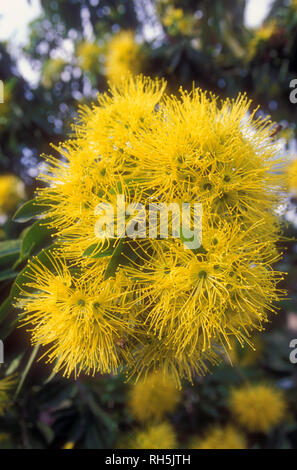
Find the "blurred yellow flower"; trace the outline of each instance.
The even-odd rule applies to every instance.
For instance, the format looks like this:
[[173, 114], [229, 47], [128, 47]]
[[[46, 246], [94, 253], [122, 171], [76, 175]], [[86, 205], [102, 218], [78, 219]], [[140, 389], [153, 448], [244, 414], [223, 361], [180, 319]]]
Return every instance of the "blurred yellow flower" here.
[[3, 95], [2, 97], [2, 93], [0, 97], [3, 99], [3, 102], [0, 102], [0, 130], [2, 130], [6, 128], [9, 121], [10, 116], [12, 112], [13, 100], [13, 95], [15, 83], [14, 80], [11, 80], [7, 82], [4, 82], [3, 91]]
[[83, 41], [78, 45], [77, 50], [78, 61], [80, 66], [84, 71], [89, 72], [94, 72], [98, 71], [99, 66], [100, 54], [102, 54], [102, 47], [97, 44], [93, 42]]
[[51, 58], [47, 60], [43, 66], [42, 73], [42, 83], [45, 88], [52, 88], [56, 81], [58, 81], [61, 75], [61, 73], [67, 63], [63, 60], [65, 59], [57, 58]]
[[194, 438], [191, 443], [190, 448], [195, 449], [247, 449], [247, 444], [246, 439], [243, 433], [238, 430], [238, 429], [231, 425], [228, 425], [224, 427], [219, 426], [215, 426], [209, 429], [202, 438], [198, 437]]
[[181, 20], [179, 19], [183, 18], [184, 14], [183, 10], [181, 8], [177, 8], [171, 7], [169, 9], [168, 7], [167, 13], [163, 20], [165, 25], [165, 26], [169, 26], [176, 20]]
[[285, 416], [286, 404], [283, 393], [271, 386], [260, 384], [258, 385], [249, 385], [232, 391], [230, 399], [230, 409], [237, 422], [247, 430], [251, 432], [261, 432], [266, 433], [275, 426], [279, 425]]
[[176, 387], [175, 383], [170, 376], [166, 376], [161, 372], [156, 372], [148, 375], [148, 377], [141, 380], [135, 385], [131, 386], [128, 404], [131, 413], [138, 421], [147, 421], [151, 419], [159, 420], [166, 414], [174, 411], [181, 397], [180, 392]]
[[174, 449], [177, 445], [176, 436], [175, 432], [173, 428], [168, 422], [163, 422], [158, 424], [154, 424], [148, 427], [147, 429], [136, 432], [130, 440], [128, 444], [128, 448], [135, 449]]
[[143, 56], [141, 52], [141, 46], [135, 42], [133, 31], [122, 31], [113, 36], [107, 45], [106, 60], [106, 76], [109, 81], [116, 84], [123, 80], [124, 77], [131, 74], [136, 75], [141, 72], [143, 63]]
[[173, 6], [169, 6], [165, 11], [163, 18], [163, 23], [166, 28], [168, 28], [170, 34], [174, 35], [178, 34], [189, 35], [193, 32], [193, 27], [195, 23], [195, 17], [185, 14], [182, 8], [174, 8]]
[[263, 44], [267, 43], [274, 35], [277, 31], [278, 27], [276, 21], [272, 20], [271, 21], [264, 24], [264, 25], [257, 29], [253, 31], [253, 35], [249, 43], [248, 49], [248, 53], [247, 57], [249, 61], [250, 60], [255, 56], [257, 52], [259, 47]]
[[75, 445], [75, 442], [70, 442], [72, 441], [65, 443], [65, 446], [64, 444], [63, 449], [73, 449]]
[[289, 191], [296, 195], [297, 195], [297, 159], [296, 159], [288, 166], [287, 170], [287, 174], [288, 186]]
[[18, 205], [25, 197], [25, 188], [24, 184], [17, 176], [13, 175], [4, 175], [0, 177], [0, 214], [9, 214], [15, 211]]

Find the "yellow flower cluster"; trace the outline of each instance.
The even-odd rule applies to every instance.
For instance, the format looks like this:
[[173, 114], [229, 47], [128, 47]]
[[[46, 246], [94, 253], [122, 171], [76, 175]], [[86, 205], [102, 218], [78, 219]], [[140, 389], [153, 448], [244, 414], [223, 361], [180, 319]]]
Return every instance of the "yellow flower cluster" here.
[[14, 86], [14, 82], [12, 79], [11, 81], [4, 83], [3, 88], [1, 88], [0, 97], [2, 102], [0, 102], [0, 130], [2, 130], [6, 128], [10, 116], [12, 111], [13, 95]]
[[67, 450], [65, 449], [71, 450], [75, 447], [75, 443], [71, 441], [68, 441], [70, 442], [65, 443], [63, 447], [63, 449]]
[[23, 182], [19, 178], [14, 175], [6, 175], [0, 176], [0, 214], [9, 214], [15, 211], [18, 205], [25, 197], [25, 187]]
[[130, 74], [135, 75], [141, 72], [143, 63], [143, 56], [141, 50], [141, 46], [135, 42], [134, 33], [131, 31], [122, 31], [113, 36], [107, 45], [106, 60], [106, 76], [109, 81], [115, 84], [117, 84], [125, 77]]
[[167, 413], [173, 412], [176, 408], [180, 399], [180, 393], [171, 377], [165, 376], [160, 372], [150, 374], [147, 378], [147, 380], [141, 380], [130, 389], [128, 405], [131, 413], [138, 421], [160, 420]]
[[136, 432], [129, 440], [126, 447], [132, 449], [172, 449], [176, 448], [177, 444], [176, 437], [174, 430], [170, 424], [166, 422], [150, 425], [147, 429]]
[[247, 449], [247, 444], [246, 439], [243, 433], [231, 425], [228, 425], [224, 427], [219, 426], [215, 426], [209, 429], [202, 438], [194, 438], [191, 444], [190, 448], [195, 449], [208, 449], [212, 450], [219, 449]]
[[288, 166], [287, 171], [287, 175], [288, 187], [291, 192], [296, 195], [297, 193], [297, 160], [295, 160]]
[[9, 435], [6, 433], [0, 433], [0, 443], [4, 441], [7, 441], [9, 439]]
[[16, 377], [11, 375], [0, 379], [0, 416], [5, 414], [11, 405], [11, 398], [10, 393], [14, 386], [16, 382]]
[[61, 73], [65, 67], [66, 63], [63, 58], [49, 58], [45, 63], [42, 70], [42, 83], [45, 88], [52, 88], [55, 83], [55, 82], [59, 80]]
[[253, 58], [256, 54], [259, 48], [262, 44], [265, 44], [276, 34], [277, 30], [277, 23], [274, 21], [270, 21], [254, 31], [251, 39], [249, 43], [248, 52], [248, 58], [249, 60]]
[[[180, 98], [165, 95], [165, 83], [141, 77], [128, 78], [100, 97], [97, 105], [82, 108], [80, 119], [75, 125], [75, 137], [57, 147], [62, 159], [52, 156], [46, 157], [47, 167], [41, 178], [46, 187], [39, 190], [38, 202], [48, 206], [47, 222], [54, 232], [59, 244], [44, 266], [38, 259], [30, 263], [28, 270], [29, 281], [23, 288], [20, 303], [25, 312], [24, 319], [32, 331], [33, 342], [49, 347], [49, 361], [56, 361], [55, 370], [63, 369], [67, 377], [72, 373], [109, 373], [124, 365], [130, 377], [161, 370], [179, 384], [182, 376], [190, 380], [193, 375], [206, 373], [209, 363], [218, 363], [220, 346], [227, 350], [231, 347], [230, 340], [235, 337], [242, 344], [250, 341], [250, 331], [262, 329], [280, 295], [276, 285], [282, 276], [271, 267], [279, 256], [276, 247], [280, 231], [277, 212], [282, 196], [277, 145], [271, 137], [272, 125], [267, 119], [257, 118], [254, 111], [248, 114], [250, 104], [245, 95], [221, 103], [214, 97], [198, 89], [188, 93], [181, 90]], [[117, 196], [123, 196], [132, 204], [200, 202], [203, 209], [202, 225], [203, 241], [199, 249], [185, 248], [182, 238], [170, 237], [166, 239], [115, 237], [98, 238], [94, 230], [98, 220], [97, 206], [108, 203], [116, 207]]]
[[100, 56], [102, 53], [102, 47], [97, 44], [93, 42], [83, 41], [78, 46], [77, 51], [78, 61], [80, 66], [84, 71], [89, 72], [94, 72], [98, 71]]
[[195, 18], [192, 16], [185, 13], [182, 8], [176, 8], [170, 5], [166, 9], [164, 15], [162, 19], [164, 25], [173, 36], [178, 34], [189, 35], [193, 34], [193, 29], [195, 22]]
[[284, 419], [286, 408], [286, 403], [282, 392], [268, 385], [257, 384], [259, 385], [249, 385], [232, 391], [230, 399], [230, 409], [239, 424], [250, 432], [258, 432], [267, 433], [270, 429], [279, 424]]

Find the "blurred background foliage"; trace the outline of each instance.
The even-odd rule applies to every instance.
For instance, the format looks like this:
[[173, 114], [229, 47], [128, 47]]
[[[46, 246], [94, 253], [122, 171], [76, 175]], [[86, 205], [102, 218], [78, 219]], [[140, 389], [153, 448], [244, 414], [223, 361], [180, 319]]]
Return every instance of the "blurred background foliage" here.
[[[0, 257], [0, 297], [5, 299], [15, 278], [27, 259], [48, 245], [49, 237], [37, 221], [29, 230], [30, 206], [21, 219], [26, 225], [14, 223], [12, 216], [19, 204], [32, 197], [42, 162], [40, 155], [51, 152], [50, 144], [62, 141], [71, 131], [70, 123], [76, 115], [78, 105], [95, 101], [97, 92], [107, 91], [109, 80], [114, 82], [127, 73], [166, 77], [170, 92], [176, 93], [180, 85], [190, 89], [194, 84], [224, 97], [244, 91], [280, 125], [278, 129], [284, 148], [296, 149], [296, 105], [290, 102], [290, 82], [297, 77], [297, 0], [274, 0], [266, 19], [258, 29], [247, 28], [244, 22], [245, 0], [66, 0], [40, 0], [42, 14], [30, 24], [29, 39], [18, 53], [30, 66], [34, 80], [28, 81], [19, 73], [16, 55], [11, 52], [11, 41], [0, 43], [0, 78], [4, 84], [4, 102], [0, 105]], [[267, 331], [254, 338], [256, 350], [234, 346], [232, 356], [205, 378], [197, 378], [193, 385], [185, 384], [181, 392], [173, 391], [169, 384], [161, 390], [151, 389], [151, 396], [143, 396], [143, 409], [136, 404], [137, 386], [127, 385], [123, 377], [83, 377], [75, 381], [51, 375], [43, 361], [34, 360], [40, 353], [30, 348], [28, 336], [16, 328], [16, 313], [3, 302], [0, 308], [0, 337], [5, 341], [5, 363], [0, 369], [0, 448], [50, 448], [177, 447], [206, 447], [293, 448], [297, 447], [297, 366], [289, 362], [290, 342], [297, 334], [297, 260], [296, 227], [297, 187], [293, 183], [283, 215], [288, 241], [283, 245], [284, 256], [279, 269], [288, 273], [282, 287], [288, 290], [288, 299], [280, 303], [280, 313], [269, 325]], [[247, 427], [232, 410], [232, 393], [246, 385], [260, 383], [272, 390], [270, 398], [263, 402], [259, 394], [245, 407], [248, 422], [254, 418], [248, 414], [249, 406], [267, 418], [266, 430]], [[153, 411], [148, 419], [141, 419], [141, 413], [150, 404]], [[272, 402], [286, 409], [277, 417]], [[15, 283], [10, 295], [14, 295]]]

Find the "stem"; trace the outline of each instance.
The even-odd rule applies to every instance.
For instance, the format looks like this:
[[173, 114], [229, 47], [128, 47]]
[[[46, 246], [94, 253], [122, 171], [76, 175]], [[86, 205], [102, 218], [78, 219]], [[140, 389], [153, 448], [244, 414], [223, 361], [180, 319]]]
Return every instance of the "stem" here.
[[14, 396], [14, 400], [16, 399], [19, 394], [21, 390], [25, 380], [31, 367], [38, 352], [40, 346], [39, 345], [35, 345], [28, 362], [22, 374], [19, 382]]

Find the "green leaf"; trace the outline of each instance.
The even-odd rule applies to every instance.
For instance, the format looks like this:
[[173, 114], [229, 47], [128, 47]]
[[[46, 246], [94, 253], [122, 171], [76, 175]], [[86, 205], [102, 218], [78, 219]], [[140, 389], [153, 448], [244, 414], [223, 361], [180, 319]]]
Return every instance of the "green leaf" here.
[[14, 401], [16, 399], [21, 390], [25, 380], [38, 353], [40, 347], [39, 345], [35, 345], [32, 351], [29, 359], [24, 370], [22, 372], [20, 376], [20, 379], [17, 386], [14, 397]]
[[8, 270], [0, 271], [0, 282], [2, 282], [7, 280], [12, 279], [16, 277], [18, 273], [10, 269], [6, 269]]
[[114, 244], [111, 246], [106, 243], [106, 248], [102, 247], [98, 252], [98, 243], [95, 243], [91, 245], [84, 251], [83, 256], [84, 257], [90, 257], [96, 259], [112, 255], [114, 251]]
[[116, 271], [122, 260], [122, 256], [124, 249], [124, 243], [125, 239], [123, 238], [121, 239], [120, 239], [113, 253], [110, 261], [107, 267], [105, 274], [105, 279], [109, 279], [107, 278], [112, 277], [115, 275]]
[[13, 220], [20, 223], [23, 223], [33, 219], [45, 211], [50, 207], [44, 203], [45, 204], [42, 204], [35, 199], [28, 201], [19, 208], [16, 212], [13, 217]]
[[47, 244], [52, 243], [51, 235], [54, 231], [48, 227], [47, 223], [47, 219], [43, 219], [35, 222], [23, 232], [20, 255], [15, 267], [31, 255], [39, 251], [43, 248], [45, 248]]
[[[11, 288], [9, 296], [5, 300], [0, 306], [0, 323], [6, 318], [9, 313], [9, 310], [14, 300], [18, 295], [24, 283], [28, 282], [28, 274], [31, 268], [30, 265], [26, 265], [20, 272], [17, 276]], [[53, 244], [46, 249], [41, 251], [36, 257], [43, 265], [49, 267], [50, 263], [50, 258], [49, 260], [48, 254], [57, 247], [57, 244]]]
[[1, 266], [6, 265], [11, 265], [18, 257], [20, 252], [21, 246], [21, 241], [19, 240], [8, 240], [10, 241], [6, 241], [0, 242], [0, 264]]
[[44, 423], [40, 421], [38, 421], [36, 427], [37, 425], [37, 427], [44, 437], [48, 445], [53, 441], [54, 437], [54, 432], [49, 426]]
[[21, 362], [24, 355], [24, 352], [21, 352], [11, 361], [6, 371], [6, 375], [9, 375], [14, 373], [19, 367]]

